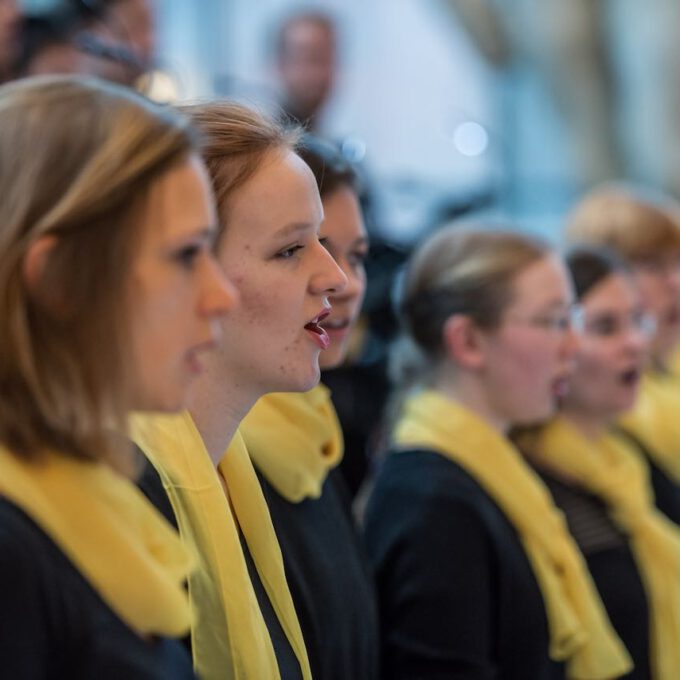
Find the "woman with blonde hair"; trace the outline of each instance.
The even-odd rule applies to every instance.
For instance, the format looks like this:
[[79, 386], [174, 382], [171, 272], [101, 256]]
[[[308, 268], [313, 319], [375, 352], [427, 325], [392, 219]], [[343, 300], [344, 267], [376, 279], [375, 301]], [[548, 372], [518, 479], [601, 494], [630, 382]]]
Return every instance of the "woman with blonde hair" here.
[[379, 473], [367, 511], [366, 539], [377, 584], [382, 633], [382, 678], [393, 680], [416, 678], [501, 678], [511, 680], [566, 678], [616, 679], [630, 668], [630, 658], [612, 628], [580, 554], [546, 488], [506, 436], [511, 426], [543, 420], [554, 412], [556, 399], [564, 393], [576, 346], [574, 331], [579, 321], [569, 277], [561, 260], [543, 244], [518, 233], [451, 228], [436, 233], [422, 245], [408, 265], [400, 301], [405, 335], [399, 371], [403, 393], [390, 450]]
[[[295, 152], [296, 135], [247, 107], [227, 102], [213, 102], [185, 108], [203, 136], [203, 153], [217, 197], [220, 227], [216, 256], [240, 294], [240, 305], [222, 325], [223, 341], [198, 383], [189, 412], [178, 418], [144, 419], [137, 423], [136, 441], [151, 460], [171, 505], [165, 511], [177, 521], [183, 540], [195, 548], [201, 559], [200, 569], [189, 579], [189, 593], [196, 616], [190, 635], [195, 668], [202, 678], [284, 678], [312, 678], [305, 642], [285, 574], [282, 554], [267, 505], [238, 425], [258, 399], [268, 392], [308, 391], [319, 381], [319, 355], [329, 344], [328, 334], [320, 324], [330, 311], [328, 298], [344, 289], [346, 279], [318, 236], [324, 212], [312, 172]], [[146, 491], [163, 501], [163, 490], [149, 478]]]
[[646, 454], [656, 487], [675, 486], [680, 494], [680, 391], [680, 378], [673, 364], [674, 355], [680, 348], [680, 229], [672, 203], [662, 201], [625, 185], [604, 185], [587, 194], [568, 217], [565, 236], [570, 245], [593, 245], [610, 249], [630, 267], [634, 281], [640, 293], [643, 309], [652, 319], [656, 327], [649, 346], [649, 356], [638, 398], [633, 409], [621, 419], [620, 424], [624, 430]]
[[0, 386], [0, 667], [5, 677], [191, 678], [194, 674], [178, 639], [187, 632], [192, 618], [183, 583], [194, 561], [171, 528], [129, 480], [135, 465], [125, 438], [130, 410], [175, 411], [183, 407], [206, 351], [216, 340], [215, 320], [232, 307], [235, 295], [211, 255], [216, 226], [213, 199], [188, 120], [123, 89], [90, 81], [62, 77], [20, 81], [0, 88]]
[[612, 622], [634, 661], [634, 670], [625, 677], [634, 680], [672, 680], [680, 674], [680, 651], [677, 642], [680, 632], [680, 528], [659, 512], [656, 506], [664, 506], [668, 514], [680, 521], [679, 500], [659, 493], [651, 486], [648, 468], [637, 447], [614, 428], [618, 415], [633, 406], [645, 364], [647, 345], [654, 331], [648, 315], [643, 312], [638, 291], [626, 266], [607, 252], [589, 247], [577, 247], [568, 254], [567, 263], [575, 285], [577, 298], [584, 308], [584, 328], [568, 393], [561, 399], [559, 414], [541, 427], [524, 433], [517, 442], [542, 476], [559, 508], [564, 512], [571, 533], [584, 556]]

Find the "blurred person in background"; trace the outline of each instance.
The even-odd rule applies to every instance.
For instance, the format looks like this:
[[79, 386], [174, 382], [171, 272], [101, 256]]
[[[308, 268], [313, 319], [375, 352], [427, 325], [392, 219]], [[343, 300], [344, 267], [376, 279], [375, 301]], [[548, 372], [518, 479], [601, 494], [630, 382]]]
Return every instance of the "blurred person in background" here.
[[[377, 612], [371, 576], [352, 518], [349, 493], [338, 467], [344, 456], [343, 433], [336, 415], [328, 388], [320, 384], [310, 392], [269, 394], [260, 399], [242, 422], [240, 429], [258, 473], [282, 550], [287, 576], [307, 647], [313, 676], [316, 680], [343, 680], [350, 678], [377, 680], [378, 632]], [[330, 345], [319, 357], [321, 371], [340, 365], [346, 357], [359, 315], [365, 288], [364, 261], [368, 251], [368, 241], [359, 204], [355, 176], [349, 164], [332, 144], [307, 136], [300, 146], [299, 154], [312, 170], [320, 192], [324, 213], [320, 234], [324, 244], [346, 276], [348, 283], [344, 290], [330, 295], [331, 312], [320, 324], [329, 335]], [[356, 394], [356, 398], [363, 402], [377, 396]]]
[[18, 0], [0, 0], [0, 83], [10, 80], [13, 76], [13, 71], [19, 45], [19, 30], [21, 18]]
[[134, 0], [100, 0], [87, 2], [83, 0], [63, 0], [48, 9], [26, 15], [21, 23], [20, 38], [16, 66], [16, 76], [23, 76], [72, 73], [97, 77], [141, 90], [141, 78], [153, 65], [154, 34], [151, 7], [146, 0], [140, 4]]
[[568, 254], [567, 262], [584, 315], [584, 327], [567, 393], [560, 398], [559, 414], [547, 423], [517, 436], [516, 441], [549, 488], [557, 506], [564, 512], [570, 531], [583, 554], [611, 621], [633, 659], [634, 669], [624, 677], [633, 680], [672, 680], [680, 675], [680, 537], [680, 493], [650, 472], [644, 456], [630, 439], [622, 435], [615, 426], [619, 415], [633, 407], [645, 366], [647, 348], [654, 331], [654, 321], [642, 308], [639, 292], [626, 265], [609, 252], [591, 247], [577, 247]]
[[397, 399], [391, 444], [367, 507], [365, 536], [377, 586], [381, 627], [382, 678], [395, 680], [499, 677], [505, 680], [615, 679], [631, 668], [630, 658], [610, 623], [583, 560], [545, 486], [508, 438], [510, 427], [540, 421], [555, 413], [556, 400], [565, 390], [577, 347], [578, 310], [573, 307], [573, 288], [563, 262], [545, 244], [518, 233], [465, 229], [455, 226], [439, 231], [422, 244], [408, 265], [400, 301], [405, 337], [395, 348]]
[[336, 81], [337, 63], [337, 40], [335, 23], [332, 17], [320, 10], [302, 10], [286, 17], [278, 27], [275, 42], [276, 71], [279, 81], [282, 111], [287, 119], [294, 123], [304, 126], [309, 131], [319, 133], [319, 118], [333, 90]]
[[671, 369], [671, 360], [680, 343], [680, 231], [672, 204], [626, 185], [604, 185], [585, 195], [568, 216], [565, 237], [569, 244], [587, 244], [609, 248], [629, 265], [640, 294], [643, 309], [654, 321], [655, 331], [651, 339], [649, 357], [642, 381], [639, 397], [632, 411], [621, 419], [620, 426], [647, 453], [654, 475], [665, 476], [669, 483], [680, 486], [680, 379]]

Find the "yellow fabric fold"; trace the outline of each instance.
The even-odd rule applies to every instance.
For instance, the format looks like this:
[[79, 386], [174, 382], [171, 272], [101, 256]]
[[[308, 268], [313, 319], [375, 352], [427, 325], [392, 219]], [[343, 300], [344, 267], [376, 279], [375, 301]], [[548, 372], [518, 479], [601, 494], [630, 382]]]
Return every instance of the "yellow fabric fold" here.
[[[133, 420], [134, 439], [160, 474], [176, 515], [182, 539], [199, 554], [199, 567], [189, 579], [189, 593], [195, 619], [191, 632], [195, 670], [205, 680], [251, 680], [262, 678], [277, 680], [280, 675], [273, 646], [250, 579], [239, 536], [240, 527], [266, 591], [284, 631], [300, 664], [304, 680], [311, 680], [311, 675], [305, 645], [285, 576], [282, 556], [263, 494], [242, 438], [237, 432], [216, 470], [189, 413], [178, 416], [136, 416]], [[227, 489], [225, 494], [220, 475]]]
[[51, 538], [108, 605], [129, 627], [140, 635], [184, 636], [188, 631], [191, 621], [191, 610], [183, 585], [194, 562], [191, 552], [184, 547], [173, 529], [133, 484], [104, 464], [79, 460], [50, 452], [41, 462], [27, 462], [16, 457], [0, 446], [0, 494], [24, 511]]
[[343, 453], [343, 441], [341, 428], [327, 388], [319, 385], [307, 393], [271, 393], [259, 399], [239, 427], [252, 460], [276, 491], [288, 501], [297, 503], [307, 498], [319, 498], [326, 478], [330, 470], [341, 461]]
[[680, 378], [675, 375], [651, 369], [644, 375], [637, 401], [633, 410], [623, 416], [620, 421], [621, 427], [632, 434], [641, 442], [652, 459], [675, 483], [680, 484]]
[[508, 440], [468, 409], [436, 392], [428, 390], [414, 395], [407, 400], [402, 418], [398, 423], [393, 436], [398, 445], [432, 449], [459, 464], [475, 478], [500, 507], [517, 530], [533, 569], [543, 596], [550, 632], [550, 657], [566, 663], [567, 678], [582, 680], [607, 680], [625, 674], [632, 666], [629, 655], [613, 629], [579, 551], [567, 530], [563, 516], [555, 507], [547, 489]]
[[629, 536], [631, 547], [650, 601], [651, 617], [651, 641], [653, 676], [656, 680], [675, 680], [680, 677], [680, 529], [655, 509], [646, 464], [629, 446], [627, 442], [611, 434], [606, 434], [593, 441], [587, 439], [570, 423], [561, 417], [542, 429], [530, 446], [530, 455], [548, 468], [574, 479], [576, 483], [605, 501], [616, 524]]

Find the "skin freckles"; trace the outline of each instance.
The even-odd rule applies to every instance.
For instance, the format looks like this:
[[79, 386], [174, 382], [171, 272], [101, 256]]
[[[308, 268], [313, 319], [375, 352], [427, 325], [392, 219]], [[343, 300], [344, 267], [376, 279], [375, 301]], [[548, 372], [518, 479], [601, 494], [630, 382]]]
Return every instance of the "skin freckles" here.
[[240, 383], [254, 399], [269, 391], [304, 391], [314, 386], [319, 378], [319, 342], [305, 326], [327, 308], [329, 296], [344, 289], [347, 280], [319, 239], [319, 228], [323, 218], [323, 209], [312, 173], [300, 158], [291, 152], [273, 153], [232, 199], [223, 221], [227, 226], [219, 244], [217, 256], [227, 275], [234, 283], [240, 295], [240, 307], [222, 323], [224, 351], [219, 369], [224, 378]]

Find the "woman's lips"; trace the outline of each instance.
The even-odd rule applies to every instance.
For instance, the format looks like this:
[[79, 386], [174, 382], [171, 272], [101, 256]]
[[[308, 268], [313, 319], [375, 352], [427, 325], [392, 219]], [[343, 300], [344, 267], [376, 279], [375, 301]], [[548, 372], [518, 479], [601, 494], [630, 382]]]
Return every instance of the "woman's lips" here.
[[201, 360], [200, 355], [205, 352], [213, 350], [215, 346], [215, 341], [209, 341], [193, 347], [185, 353], [185, 358], [186, 364], [190, 372], [195, 375], [199, 375], [203, 372], [204, 368], [203, 362]]
[[625, 371], [624, 371], [619, 374], [619, 379], [621, 383], [627, 387], [636, 387], [640, 380], [641, 376], [641, 371], [637, 368], [631, 368]]
[[559, 376], [553, 380], [551, 387], [552, 389], [552, 394], [556, 397], [563, 398], [568, 394], [569, 388], [569, 378], [566, 376]]
[[328, 319], [322, 323], [322, 327], [328, 334], [333, 342], [340, 342], [344, 340], [349, 333], [352, 324], [350, 319], [345, 318], [343, 319]]
[[329, 310], [325, 310], [304, 326], [305, 329], [320, 348], [323, 350], [327, 349], [330, 345], [331, 341], [329, 336], [325, 329], [320, 325], [321, 321], [327, 317], [330, 312]]

